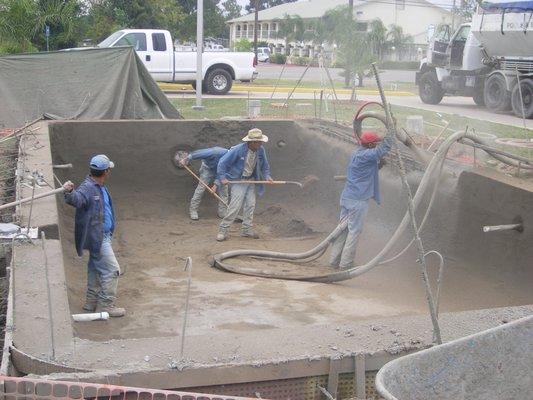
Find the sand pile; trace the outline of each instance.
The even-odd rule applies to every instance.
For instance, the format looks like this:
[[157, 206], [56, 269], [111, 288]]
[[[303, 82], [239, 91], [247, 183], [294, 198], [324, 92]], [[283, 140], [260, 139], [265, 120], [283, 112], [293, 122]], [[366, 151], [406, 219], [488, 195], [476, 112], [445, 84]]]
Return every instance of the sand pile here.
[[268, 226], [272, 234], [283, 237], [293, 237], [310, 235], [316, 233], [305, 221], [289, 211], [281, 205], [275, 204], [256, 214], [261, 220], [264, 225]]

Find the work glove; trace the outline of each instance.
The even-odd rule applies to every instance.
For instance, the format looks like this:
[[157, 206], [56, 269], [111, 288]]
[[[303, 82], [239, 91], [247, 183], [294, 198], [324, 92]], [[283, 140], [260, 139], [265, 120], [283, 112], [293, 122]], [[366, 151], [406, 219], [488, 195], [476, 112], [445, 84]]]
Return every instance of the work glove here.
[[69, 193], [73, 191], [74, 187], [74, 185], [70, 180], [65, 182], [64, 182], [62, 186], [65, 191]]

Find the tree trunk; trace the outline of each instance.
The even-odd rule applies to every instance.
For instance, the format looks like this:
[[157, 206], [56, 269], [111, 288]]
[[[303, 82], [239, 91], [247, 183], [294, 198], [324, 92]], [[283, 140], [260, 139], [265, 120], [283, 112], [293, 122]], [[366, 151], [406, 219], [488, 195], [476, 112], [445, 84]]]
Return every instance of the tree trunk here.
[[358, 87], [363, 87], [363, 81], [364, 77], [363, 73], [358, 73]]

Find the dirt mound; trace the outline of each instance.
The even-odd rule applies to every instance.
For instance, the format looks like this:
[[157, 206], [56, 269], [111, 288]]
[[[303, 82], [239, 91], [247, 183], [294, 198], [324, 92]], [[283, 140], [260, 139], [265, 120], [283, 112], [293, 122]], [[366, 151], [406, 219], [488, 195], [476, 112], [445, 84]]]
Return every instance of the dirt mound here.
[[278, 204], [276, 204], [269, 207], [263, 211], [257, 214], [261, 219], [265, 225], [269, 227], [272, 234], [284, 237], [292, 237], [310, 235], [316, 233], [310, 226], [305, 223], [305, 221], [299, 218], [282, 206]]

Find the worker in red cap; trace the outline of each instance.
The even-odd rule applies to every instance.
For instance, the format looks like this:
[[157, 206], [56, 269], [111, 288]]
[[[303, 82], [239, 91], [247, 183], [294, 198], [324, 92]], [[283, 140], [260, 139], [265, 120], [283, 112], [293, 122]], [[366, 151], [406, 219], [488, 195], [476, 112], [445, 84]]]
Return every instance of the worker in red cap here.
[[340, 200], [341, 210], [340, 219], [348, 218], [348, 227], [333, 241], [330, 259], [330, 265], [335, 268], [346, 269], [354, 266], [357, 242], [369, 207], [369, 200], [373, 198], [380, 205], [379, 176], [379, 164], [381, 159], [390, 151], [392, 142], [392, 134], [387, 134], [383, 140], [376, 132], [364, 131], [360, 137], [360, 146], [353, 153], [347, 169], [346, 182]]

